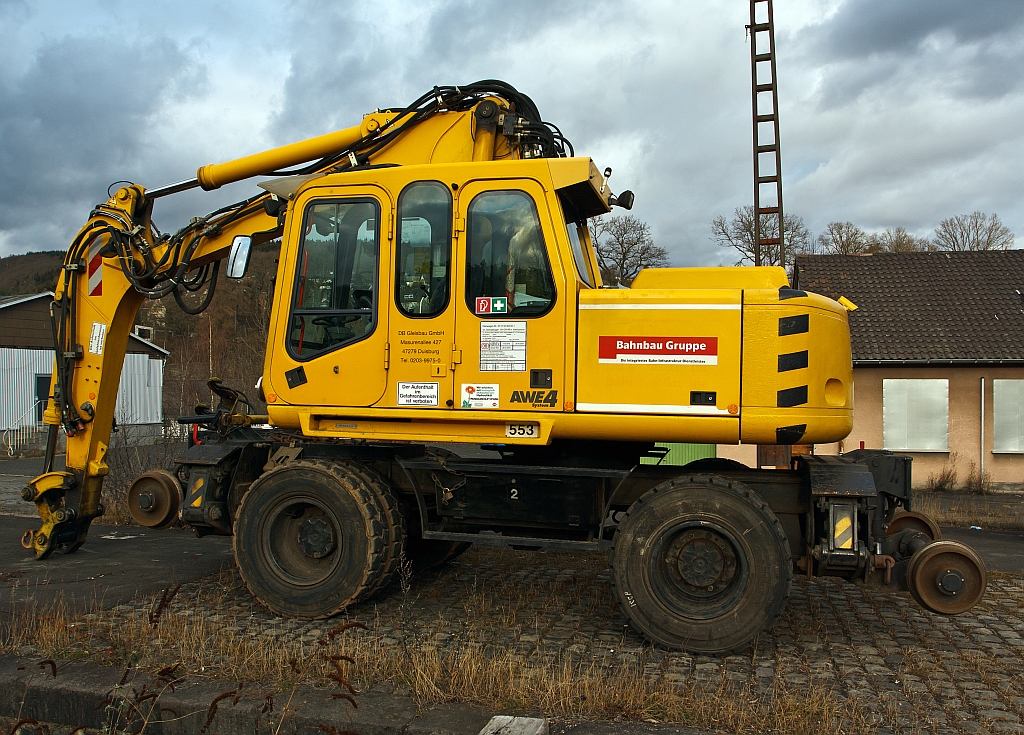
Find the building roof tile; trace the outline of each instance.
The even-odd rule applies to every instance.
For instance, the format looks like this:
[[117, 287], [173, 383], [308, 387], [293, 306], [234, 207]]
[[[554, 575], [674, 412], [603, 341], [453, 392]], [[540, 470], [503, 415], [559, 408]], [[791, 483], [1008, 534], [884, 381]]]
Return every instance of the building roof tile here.
[[796, 258], [795, 288], [816, 292], [834, 299], [844, 296], [859, 307], [849, 315], [854, 363], [880, 362], [1024, 362], [1024, 250], [970, 252], [889, 253], [857, 256], [829, 255], [801, 255]]

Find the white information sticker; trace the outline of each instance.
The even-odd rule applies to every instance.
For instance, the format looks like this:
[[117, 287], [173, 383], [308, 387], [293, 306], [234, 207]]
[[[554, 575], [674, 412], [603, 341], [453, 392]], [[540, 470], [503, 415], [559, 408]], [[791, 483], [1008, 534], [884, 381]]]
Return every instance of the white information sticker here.
[[398, 382], [397, 404], [401, 406], [438, 406], [439, 400], [439, 383], [435, 382]]
[[93, 322], [91, 332], [89, 346], [89, 352], [98, 355], [102, 355], [104, 347], [107, 328], [106, 323]]
[[487, 320], [480, 323], [480, 372], [526, 372], [527, 354], [527, 321], [493, 321]]
[[498, 408], [500, 405], [500, 384], [462, 384], [461, 389], [461, 399], [460, 406], [463, 408]]

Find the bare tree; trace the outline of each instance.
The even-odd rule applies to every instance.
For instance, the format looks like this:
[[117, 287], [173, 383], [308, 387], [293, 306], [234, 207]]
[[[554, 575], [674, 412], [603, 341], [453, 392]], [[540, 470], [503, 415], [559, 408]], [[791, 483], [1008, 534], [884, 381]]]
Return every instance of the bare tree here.
[[816, 240], [818, 251], [824, 254], [845, 255], [857, 255], [869, 252], [869, 239], [864, 230], [850, 222], [831, 222], [826, 227], [826, 231], [818, 235]]
[[632, 215], [622, 215], [609, 217], [597, 217], [590, 221], [591, 238], [595, 246], [601, 271], [602, 280], [608, 285], [629, 285], [640, 271], [645, 268], [666, 266], [669, 262], [667, 250], [654, 244], [649, 225]]
[[934, 243], [939, 250], [960, 251], [1005, 250], [1012, 248], [1014, 244], [1014, 234], [1003, 224], [995, 213], [987, 215], [978, 210], [968, 215], [958, 215], [942, 220], [935, 230]]
[[[754, 222], [753, 206], [743, 206], [736, 209], [732, 218], [728, 220], [723, 216], [716, 217], [712, 222], [712, 232], [714, 240], [721, 246], [734, 248], [741, 255], [737, 265], [755, 262]], [[791, 265], [793, 257], [798, 254], [814, 252], [813, 244], [810, 233], [800, 216], [787, 213], [784, 217], [784, 241], [787, 257], [787, 265]], [[762, 214], [759, 219], [762, 239], [777, 238], [779, 233], [779, 219], [777, 214]], [[761, 248], [761, 261], [763, 265], [780, 265], [780, 247], [776, 244], [763, 244]]]
[[873, 233], [868, 238], [868, 252], [873, 252], [890, 253], [927, 252], [935, 249], [928, 239], [915, 236], [911, 234], [903, 227], [888, 228], [880, 233]]

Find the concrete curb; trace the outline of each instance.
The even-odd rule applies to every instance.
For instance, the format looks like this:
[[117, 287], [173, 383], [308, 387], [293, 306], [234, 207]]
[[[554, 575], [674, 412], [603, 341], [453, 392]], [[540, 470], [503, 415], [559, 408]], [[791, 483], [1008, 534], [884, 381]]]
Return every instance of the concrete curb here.
[[[19, 718], [30, 718], [48, 726], [57, 735], [82, 726], [95, 730], [139, 732], [145, 715], [151, 716], [144, 732], [154, 735], [268, 735], [276, 733], [286, 704], [289, 709], [279, 730], [281, 735], [315, 735], [353, 733], [360, 735], [483, 735], [487, 733], [571, 735], [712, 735], [709, 731], [676, 725], [578, 720], [546, 720], [518, 717], [492, 717], [495, 712], [462, 704], [451, 704], [420, 712], [410, 697], [371, 691], [357, 695], [357, 709], [344, 699], [331, 699], [333, 691], [299, 685], [288, 703], [289, 692], [273, 692], [273, 709], [268, 708], [269, 689], [252, 683], [238, 692], [236, 682], [188, 675], [174, 681], [173, 690], [158, 676], [135, 669], [127, 670], [94, 664], [60, 661], [44, 662], [37, 658], [0, 655], [0, 732], [6, 733]], [[209, 723], [211, 703], [220, 699]], [[159, 692], [158, 699], [147, 696]]]
[[[43, 723], [100, 729], [112, 725], [119, 715], [122, 729], [138, 729], [143, 715], [153, 712], [145, 731], [154, 735], [194, 735], [202, 731], [219, 735], [260, 735], [276, 731], [290, 693], [274, 693], [272, 710], [268, 707], [267, 690], [256, 685], [245, 686], [240, 692], [220, 699], [208, 727], [204, 730], [213, 700], [236, 689], [235, 682], [187, 676], [174, 683], [173, 690], [156, 676], [133, 669], [125, 676], [124, 670], [92, 664], [68, 662], [40, 663], [40, 659], [0, 655], [0, 716], [12, 719], [31, 718]], [[348, 731], [364, 735], [477, 735], [495, 713], [459, 704], [420, 712], [410, 697], [371, 692], [358, 695], [356, 709], [345, 699], [331, 699], [332, 692], [299, 685], [293, 695], [279, 733], [283, 735], [308, 735]], [[128, 716], [134, 717], [135, 728], [129, 727]], [[146, 696], [158, 692], [159, 698]]]

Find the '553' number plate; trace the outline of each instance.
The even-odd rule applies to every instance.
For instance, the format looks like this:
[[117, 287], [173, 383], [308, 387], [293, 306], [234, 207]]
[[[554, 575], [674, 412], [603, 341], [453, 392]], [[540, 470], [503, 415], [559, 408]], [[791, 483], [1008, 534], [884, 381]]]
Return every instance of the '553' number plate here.
[[505, 436], [508, 438], [535, 438], [539, 436], [539, 425], [535, 423], [514, 423], [510, 422], [506, 424], [506, 432]]

